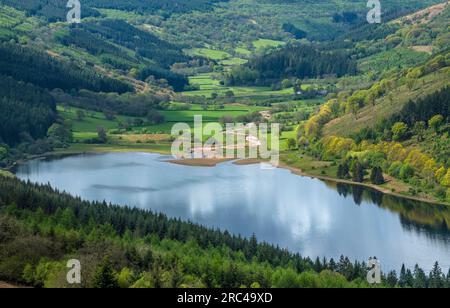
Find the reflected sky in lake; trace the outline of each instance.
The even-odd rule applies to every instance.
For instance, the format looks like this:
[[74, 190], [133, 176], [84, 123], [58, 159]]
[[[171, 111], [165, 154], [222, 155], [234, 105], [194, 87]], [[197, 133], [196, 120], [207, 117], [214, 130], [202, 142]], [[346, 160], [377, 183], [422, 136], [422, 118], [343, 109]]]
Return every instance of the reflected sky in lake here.
[[370, 256], [376, 256], [381, 260], [384, 270], [400, 269], [402, 262], [411, 267], [418, 263], [425, 269], [430, 269], [436, 260], [446, 269], [450, 268], [450, 233], [446, 221], [450, 221], [449, 209], [382, 195], [373, 191], [328, 183], [315, 179], [297, 176], [284, 169], [262, 170], [259, 165], [241, 166], [225, 163], [213, 168], [181, 166], [164, 162], [167, 157], [154, 154], [130, 153], [112, 153], [108, 154], [74, 156], [56, 160], [35, 160], [19, 167], [17, 173], [19, 178], [41, 183], [48, 183], [57, 188], [89, 200], [103, 201], [149, 209], [211, 227], [215, 227], [248, 237], [254, 232], [260, 241], [266, 241], [313, 258], [317, 256], [338, 259], [341, 254], [360, 261], [367, 261]]

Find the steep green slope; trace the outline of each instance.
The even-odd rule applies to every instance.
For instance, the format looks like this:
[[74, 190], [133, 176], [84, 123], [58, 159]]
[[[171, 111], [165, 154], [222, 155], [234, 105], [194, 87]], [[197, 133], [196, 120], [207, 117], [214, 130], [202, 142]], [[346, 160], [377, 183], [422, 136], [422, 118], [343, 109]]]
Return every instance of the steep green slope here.
[[95, 57], [100, 59], [102, 65], [125, 71], [139, 71], [134, 77], [138, 77], [144, 82], [149, 76], [153, 76], [157, 79], [166, 79], [173, 88], [177, 91], [182, 91], [189, 81], [183, 76], [170, 71], [171, 66], [176, 63], [188, 62], [191, 58], [183, 54], [181, 48], [166, 41], [162, 40], [150, 32], [142, 30], [122, 20], [104, 19], [104, 20], [84, 22], [76, 27], [59, 29], [56, 35], [56, 40], [71, 49], [76, 48], [87, 52]]
[[79, 89], [89, 89], [94, 91], [113, 92], [124, 93], [132, 90], [131, 86], [125, 83], [102, 75], [87, 67], [81, 67], [74, 63], [63, 61], [53, 57], [41, 50], [18, 44], [12, 43], [0, 43], [0, 74], [6, 75], [22, 81], [29, 82], [44, 88], [50, 89], [59, 88], [64, 90]]
[[[411, 100], [417, 100], [441, 89], [450, 83], [450, 72], [449, 68], [450, 64], [450, 53], [444, 53], [437, 56], [422, 66], [403, 71], [383, 80], [371, 89], [377, 89], [383, 85], [386, 87], [385, 93], [377, 96], [366, 92], [360, 92], [353, 96], [353, 99], [347, 100], [347, 113], [331, 121], [324, 126], [323, 133], [326, 137], [328, 135], [349, 136], [366, 127], [374, 127], [378, 121], [385, 119], [400, 111], [405, 104]], [[370, 103], [366, 102], [370, 99]]]

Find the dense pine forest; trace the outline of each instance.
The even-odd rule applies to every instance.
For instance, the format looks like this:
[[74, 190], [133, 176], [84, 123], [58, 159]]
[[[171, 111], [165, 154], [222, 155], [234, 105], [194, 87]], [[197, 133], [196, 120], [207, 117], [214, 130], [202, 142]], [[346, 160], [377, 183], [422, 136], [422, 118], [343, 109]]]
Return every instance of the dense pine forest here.
[[23, 82], [19, 82], [10, 77], [0, 76], [0, 95], [2, 102], [0, 105], [0, 143], [5, 143], [9, 145], [15, 145], [27, 138], [32, 138], [37, 139], [46, 137], [48, 128], [53, 124], [56, 118], [56, 104], [49, 92], [41, 88]]
[[346, 75], [352, 75], [356, 73], [356, 63], [349, 58], [348, 55], [336, 53], [320, 52], [308, 46], [298, 46], [287, 48], [253, 59], [247, 64], [231, 72], [227, 80], [230, 85], [269, 85], [282, 79], [299, 78], [317, 78], [326, 75], [334, 75], [338, 77]]

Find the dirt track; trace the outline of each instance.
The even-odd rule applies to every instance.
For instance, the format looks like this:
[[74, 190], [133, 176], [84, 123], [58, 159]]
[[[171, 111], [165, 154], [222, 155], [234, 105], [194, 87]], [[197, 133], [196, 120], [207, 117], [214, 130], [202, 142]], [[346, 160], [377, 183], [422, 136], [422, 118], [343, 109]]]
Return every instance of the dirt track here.
[[18, 288], [20, 287], [16, 286], [0, 281], [0, 289]]

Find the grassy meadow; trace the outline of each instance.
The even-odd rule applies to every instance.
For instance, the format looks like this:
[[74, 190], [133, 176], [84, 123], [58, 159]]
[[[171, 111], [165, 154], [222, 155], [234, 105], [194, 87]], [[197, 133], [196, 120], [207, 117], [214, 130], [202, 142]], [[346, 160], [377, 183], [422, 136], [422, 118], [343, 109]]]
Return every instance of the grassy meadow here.
[[286, 43], [282, 41], [267, 39], [259, 39], [255, 41], [254, 40], [253, 45], [257, 52], [258, 51], [262, 51], [263, 49], [270, 48], [282, 47], [282, 46], [286, 45]]
[[183, 95], [190, 96], [203, 96], [210, 99], [214, 92], [220, 96], [225, 96], [228, 91], [232, 91], [235, 97], [259, 97], [282, 96], [286, 96], [295, 94], [293, 88], [288, 88], [280, 90], [273, 90], [269, 87], [248, 87], [244, 86], [230, 87], [220, 85], [219, 80], [215, 79], [212, 74], [208, 73], [190, 77], [189, 80], [191, 85], [199, 86], [199, 90], [183, 92]]

